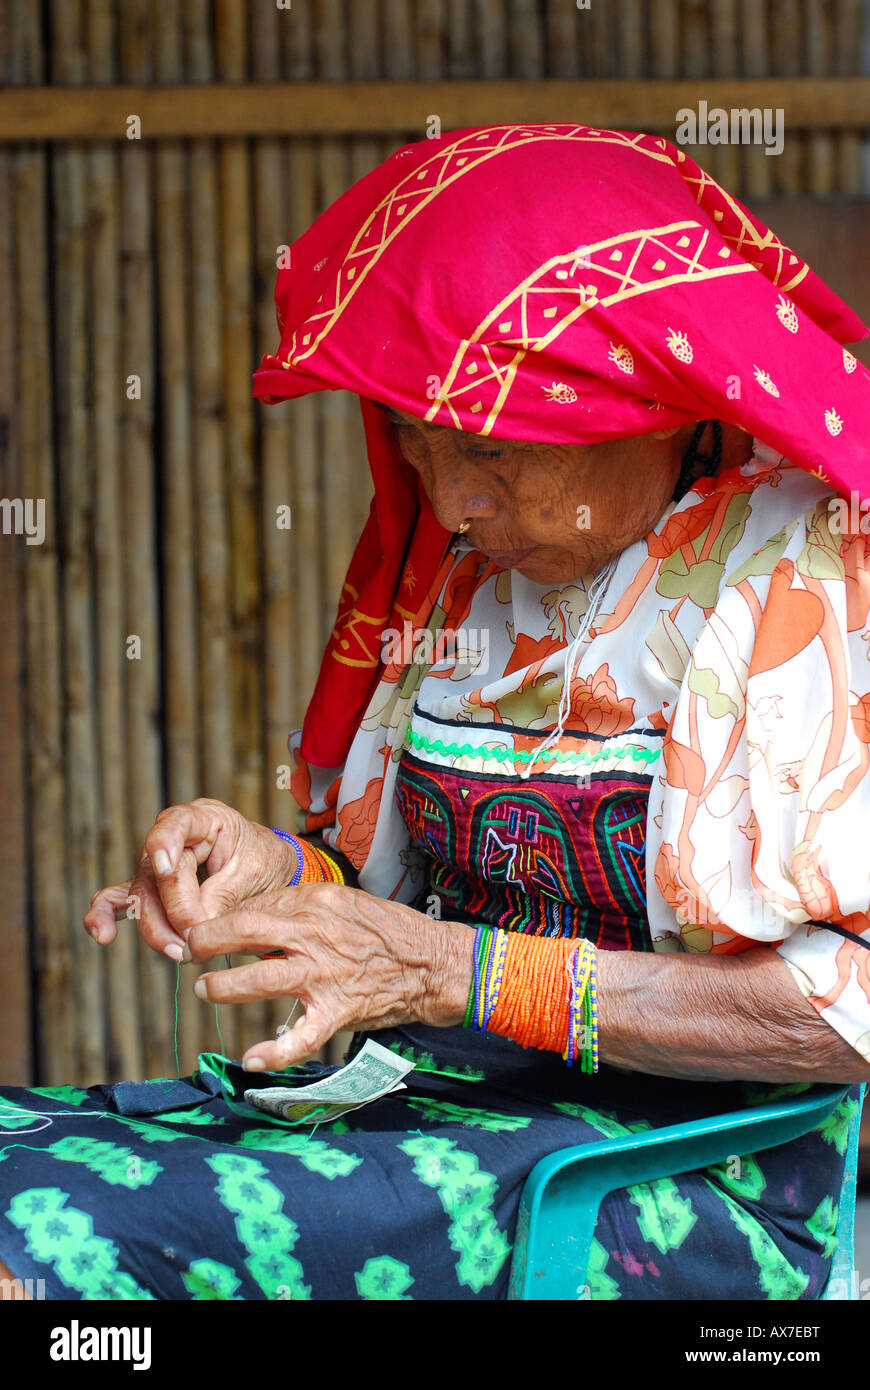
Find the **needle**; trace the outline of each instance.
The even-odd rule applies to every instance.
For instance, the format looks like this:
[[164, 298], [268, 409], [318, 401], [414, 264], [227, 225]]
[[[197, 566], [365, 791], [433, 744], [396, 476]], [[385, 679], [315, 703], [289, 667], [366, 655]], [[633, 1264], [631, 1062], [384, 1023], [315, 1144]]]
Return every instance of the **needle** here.
[[291, 1021], [299, 1006], [298, 998], [294, 1003], [293, 1008], [285, 1021], [278, 1029], [276, 1033], [276, 1038], [280, 1038], [288, 1029]]

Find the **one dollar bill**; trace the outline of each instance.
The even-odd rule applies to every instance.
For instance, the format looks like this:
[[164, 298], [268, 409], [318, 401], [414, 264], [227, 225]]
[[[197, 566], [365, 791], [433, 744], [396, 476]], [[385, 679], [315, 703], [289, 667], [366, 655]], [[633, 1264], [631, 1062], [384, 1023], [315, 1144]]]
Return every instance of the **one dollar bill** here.
[[403, 1078], [413, 1069], [413, 1064], [369, 1039], [357, 1055], [346, 1066], [311, 1084], [299, 1087], [278, 1086], [245, 1090], [244, 1097], [250, 1104], [287, 1122], [298, 1124], [316, 1124], [327, 1123], [349, 1110], [361, 1107], [397, 1090], [405, 1089]]

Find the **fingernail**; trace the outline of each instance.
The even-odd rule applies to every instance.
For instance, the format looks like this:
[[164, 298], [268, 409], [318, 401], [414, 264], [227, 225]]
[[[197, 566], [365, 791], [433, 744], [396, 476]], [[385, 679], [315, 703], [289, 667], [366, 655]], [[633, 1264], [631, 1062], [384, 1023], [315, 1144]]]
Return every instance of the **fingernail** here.
[[170, 872], [172, 865], [168, 854], [165, 850], [161, 849], [155, 852], [153, 861], [155, 869], [158, 875], [164, 875]]
[[207, 997], [207, 988], [204, 980], [201, 976], [197, 980], [194, 986], [194, 992], [198, 998], [205, 1000]]
[[164, 948], [164, 954], [175, 963], [180, 963], [184, 958], [184, 952], [183, 947], [175, 943], [171, 943]]
[[250, 1071], [261, 1071], [266, 1069], [266, 1063], [261, 1057], [255, 1056], [243, 1061], [243, 1069]]

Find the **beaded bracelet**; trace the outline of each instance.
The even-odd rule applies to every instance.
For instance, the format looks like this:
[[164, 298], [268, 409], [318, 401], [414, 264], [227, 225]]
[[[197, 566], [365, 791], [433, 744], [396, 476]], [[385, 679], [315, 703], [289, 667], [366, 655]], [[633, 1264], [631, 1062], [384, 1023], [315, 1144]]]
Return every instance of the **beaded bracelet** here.
[[287, 886], [296, 886], [300, 884], [312, 882], [336, 882], [344, 885], [344, 876], [338, 864], [329, 856], [307, 841], [302, 841], [291, 834], [273, 827], [271, 831], [287, 842], [293, 845], [299, 858], [297, 870]]
[[568, 1041], [566, 1051], [566, 1059], [571, 1066], [574, 1056], [579, 1055], [581, 1059], [581, 1069], [585, 1072], [598, 1072], [598, 1026], [596, 952], [589, 942], [580, 943], [566, 967], [569, 989]]
[[483, 1031], [487, 1028], [500, 991], [507, 943], [507, 933], [499, 929], [479, 928], [476, 934], [474, 955], [475, 959], [474, 976], [466, 1010], [465, 1025], [471, 1026], [478, 1031]]
[[[327, 855], [306, 841], [302, 841], [285, 831], [272, 827], [272, 832], [294, 846], [298, 856], [298, 865], [293, 877], [286, 886], [297, 886], [304, 883], [329, 881], [344, 884], [344, 876], [339, 866]], [[283, 958], [286, 953], [282, 950], [260, 954], [260, 959]]]
[[585, 1073], [599, 1071], [596, 951], [591, 942], [572, 939], [546, 939], [484, 926], [477, 928], [474, 945], [474, 969], [464, 1020], [465, 1026], [506, 1036], [523, 1046], [560, 1052], [570, 1067], [577, 1056]]

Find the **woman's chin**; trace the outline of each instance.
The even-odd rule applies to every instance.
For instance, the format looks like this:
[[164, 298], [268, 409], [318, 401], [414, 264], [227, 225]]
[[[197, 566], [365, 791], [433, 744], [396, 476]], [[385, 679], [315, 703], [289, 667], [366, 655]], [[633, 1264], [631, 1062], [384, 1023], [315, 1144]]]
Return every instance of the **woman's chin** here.
[[560, 585], [570, 584], [582, 577], [597, 572], [605, 562], [607, 557], [601, 560], [584, 557], [576, 557], [564, 553], [560, 556], [556, 555], [532, 554], [525, 560], [509, 567], [520, 574], [532, 583]]

